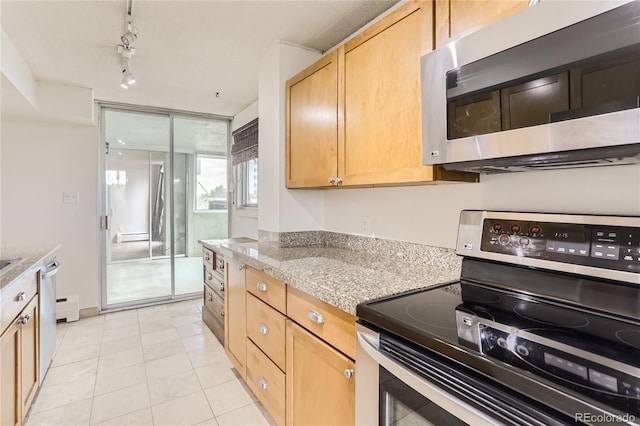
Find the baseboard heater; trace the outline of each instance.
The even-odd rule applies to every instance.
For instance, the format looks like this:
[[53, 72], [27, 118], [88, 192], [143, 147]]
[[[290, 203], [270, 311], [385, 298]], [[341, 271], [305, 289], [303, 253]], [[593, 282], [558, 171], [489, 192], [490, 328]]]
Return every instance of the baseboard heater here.
[[57, 322], [71, 322], [79, 320], [79, 299], [78, 295], [70, 295], [63, 298], [56, 299], [56, 318]]
[[117, 243], [129, 242], [144, 241], [149, 241], [149, 233], [141, 232], [121, 232], [116, 234], [116, 239]]

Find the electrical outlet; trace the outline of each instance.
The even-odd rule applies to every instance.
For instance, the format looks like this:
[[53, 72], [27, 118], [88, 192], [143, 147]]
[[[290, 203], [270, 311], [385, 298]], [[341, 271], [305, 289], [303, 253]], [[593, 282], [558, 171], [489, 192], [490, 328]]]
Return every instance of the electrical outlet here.
[[361, 221], [361, 232], [365, 234], [368, 234], [370, 231], [370, 218], [367, 216], [362, 216]]
[[63, 203], [75, 204], [79, 204], [79, 192], [71, 193], [69, 193], [63, 192]]

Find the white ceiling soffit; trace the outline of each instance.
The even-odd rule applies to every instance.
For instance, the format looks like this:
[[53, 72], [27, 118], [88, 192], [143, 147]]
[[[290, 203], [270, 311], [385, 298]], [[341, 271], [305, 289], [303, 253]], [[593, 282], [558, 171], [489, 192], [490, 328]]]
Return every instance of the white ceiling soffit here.
[[1, 0], [0, 5], [1, 26], [28, 64], [37, 80], [48, 81], [94, 89], [94, 97], [101, 100], [234, 116], [258, 98], [258, 64], [263, 53], [279, 40], [323, 51], [331, 48], [394, 4], [397, 0], [353, 1], [217, 1], [213, 0], [195, 1], [175, 0], [171, 1], [133, 0], [134, 25], [139, 29], [135, 55], [129, 64], [137, 79], [136, 85], [127, 91], [120, 87], [122, 57], [117, 54], [116, 47], [125, 28], [126, 0], [92, 1], [47, 1]]

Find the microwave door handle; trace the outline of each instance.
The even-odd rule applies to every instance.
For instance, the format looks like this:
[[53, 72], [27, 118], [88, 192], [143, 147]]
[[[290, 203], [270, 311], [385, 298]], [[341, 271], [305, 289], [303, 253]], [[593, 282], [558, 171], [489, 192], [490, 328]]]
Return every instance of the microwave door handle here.
[[494, 426], [501, 423], [496, 422], [496, 419], [492, 418], [478, 410], [456, 396], [446, 391], [421, 377], [415, 373], [402, 367], [399, 363], [385, 355], [377, 349], [375, 344], [371, 342], [371, 338], [359, 331], [356, 334], [359, 345], [365, 352], [379, 364], [399, 379], [420, 393], [432, 402], [455, 415], [459, 419], [469, 424], [475, 425], [490, 425]]

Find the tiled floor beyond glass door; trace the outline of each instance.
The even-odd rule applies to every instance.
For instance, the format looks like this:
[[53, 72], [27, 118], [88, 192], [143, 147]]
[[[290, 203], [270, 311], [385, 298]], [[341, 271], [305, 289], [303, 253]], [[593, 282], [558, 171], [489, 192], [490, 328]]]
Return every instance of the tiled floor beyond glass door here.
[[221, 345], [201, 320], [201, 300], [188, 301], [102, 315], [68, 324], [59, 324], [57, 328], [57, 349], [53, 363], [30, 411], [26, 426], [47, 425], [266, 425], [275, 424], [235, 373]]

